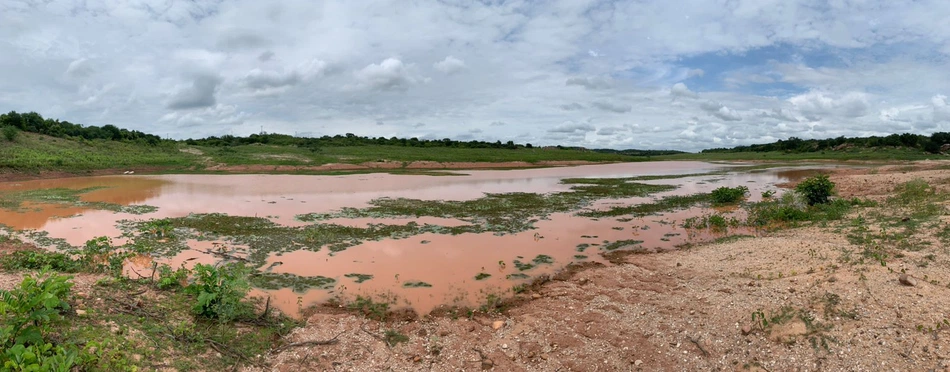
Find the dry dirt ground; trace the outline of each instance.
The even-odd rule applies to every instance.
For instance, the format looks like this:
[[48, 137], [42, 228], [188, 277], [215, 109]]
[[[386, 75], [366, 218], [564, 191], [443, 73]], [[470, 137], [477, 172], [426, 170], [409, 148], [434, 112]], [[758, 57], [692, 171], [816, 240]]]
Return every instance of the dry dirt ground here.
[[[887, 259], [886, 267], [875, 261], [856, 264], [845, 257], [863, 249], [848, 242], [840, 223], [767, 233], [760, 236], [665, 253], [629, 255], [618, 265], [597, 267], [562, 276], [521, 295], [528, 299], [502, 314], [469, 317], [429, 316], [414, 320], [373, 321], [359, 315], [320, 310], [306, 319], [306, 325], [287, 337], [297, 344], [267, 357], [270, 371], [417, 371], [495, 370], [500, 371], [743, 371], [950, 371], [950, 251], [935, 238], [930, 245]], [[842, 196], [883, 200], [901, 183], [919, 177], [947, 192], [950, 170], [939, 169], [947, 164], [936, 162], [839, 172], [832, 176]], [[408, 336], [408, 340], [389, 347], [385, 342], [387, 329]], [[902, 284], [898, 277], [904, 270], [913, 286]], [[313, 345], [305, 342], [328, 340], [333, 343]], [[947, 224], [947, 216], [939, 216], [942, 227]]]

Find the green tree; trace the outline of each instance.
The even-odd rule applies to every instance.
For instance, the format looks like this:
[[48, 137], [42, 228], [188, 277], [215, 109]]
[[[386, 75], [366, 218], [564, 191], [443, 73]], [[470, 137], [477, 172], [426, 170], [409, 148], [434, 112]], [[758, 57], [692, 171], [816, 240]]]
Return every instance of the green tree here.
[[15, 141], [18, 136], [19, 132], [17, 128], [13, 126], [7, 125], [2, 128], [2, 133], [4, 138], [11, 142]]

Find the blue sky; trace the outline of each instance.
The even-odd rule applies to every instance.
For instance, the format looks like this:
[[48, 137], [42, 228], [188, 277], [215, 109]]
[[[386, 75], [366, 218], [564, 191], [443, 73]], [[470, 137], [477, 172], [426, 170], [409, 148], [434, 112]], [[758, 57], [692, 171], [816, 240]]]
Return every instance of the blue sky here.
[[270, 132], [473, 139], [618, 148], [670, 148], [686, 150], [766, 142], [789, 137], [816, 138], [913, 132], [950, 131], [950, 21], [950, 4], [944, 1], [686, 0], [677, 2], [572, 0], [550, 1], [283, 1], [59, 0], [41, 2], [10, 0], [0, 3], [0, 72], [0, 110], [36, 111], [45, 115], [87, 124], [111, 124], [181, 138], [257, 132], [262, 126]]

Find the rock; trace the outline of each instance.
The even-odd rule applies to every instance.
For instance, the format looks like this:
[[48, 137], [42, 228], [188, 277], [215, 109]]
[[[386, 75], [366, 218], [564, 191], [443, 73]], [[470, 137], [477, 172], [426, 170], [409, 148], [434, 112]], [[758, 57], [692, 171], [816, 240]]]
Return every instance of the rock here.
[[494, 364], [491, 360], [486, 358], [487, 359], [482, 359], [481, 364], [481, 368], [484, 370], [488, 370], [493, 368]]
[[530, 296], [534, 299], [539, 299], [543, 296], [539, 295], [541, 294], [535, 293]]
[[901, 274], [899, 277], [899, 281], [902, 285], [909, 286], [916, 286], [917, 282], [913, 277], [909, 276], [906, 274]]
[[450, 335], [450, 332], [446, 330], [443, 330], [439, 332], [439, 336], [441, 337], [445, 337]]
[[76, 309], [76, 314], [80, 316], [86, 315], [87, 313], [87, 311], [86, 310], [78, 309], [77, 311]]
[[635, 367], [636, 366], [639, 366], [643, 364], [643, 361], [638, 359], [634, 362]]
[[752, 331], [752, 327], [749, 325], [745, 325], [741, 327], [741, 331], [742, 335], [747, 335], [751, 333]]
[[467, 327], [467, 331], [470, 332], [474, 332], [476, 328], [477, 327], [473, 324], [469, 324]]
[[494, 330], [498, 330], [502, 328], [505, 324], [505, 322], [501, 320], [497, 320], [499, 321], [494, 321], [491, 326]]
[[508, 345], [506, 344], [502, 344], [501, 347], [503, 349], [508, 349]]
[[418, 363], [422, 361], [422, 359], [419, 355], [413, 357], [413, 362]]

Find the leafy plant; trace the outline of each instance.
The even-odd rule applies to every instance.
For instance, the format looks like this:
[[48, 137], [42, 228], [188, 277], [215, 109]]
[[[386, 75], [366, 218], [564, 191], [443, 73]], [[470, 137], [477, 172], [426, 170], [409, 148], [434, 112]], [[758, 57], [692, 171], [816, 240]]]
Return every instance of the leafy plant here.
[[23, 279], [18, 287], [8, 291], [0, 289], [0, 350], [0, 362], [3, 370], [26, 371], [69, 371], [77, 361], [78, 352], [74, 347], [66, 348], [53, 345], [45, 340], [50, 332], [53, 324], [62, 320], [61, 311], [70, 309], [65, 299], [69, 294], [73, 283], [68, 282], [71, 277], [59, 275], [48, 275], [44, 271], [34, 276], [28, 276]]
[[183, 266], [174, 271], [168, 264], [163, 264], [157, 268], [157, 270], [159, 277], [157, 287], [164, 290], [181, 286], [181, 283], [186, 280], [190, 272], [191, 271]]
[[716, 189], [711, 192], [711, 199], [713, 203], [717, 205], [732, 204], [741, 200], [749, 191], [746, 186], [728, 187], [723, 186]]
[[249, 309], [249, 305], [242, 302], [250, 288], [247, 280], [250, 270], [242, 264], [230, 263], [219, 267], [205, 264], [196, 264], [194, 268], [194, 280], [186, 289], [197, 297], [197, 302], [193, 307], [193, 311], [196, 315], [218, 320], [224, 324], [245, 314]]
[[796, 191], [804, 197], [808, 205], [825, 204], [829, 202], [829, 198], [833, 195], [835, 184], [829, 180], [828, 176], [824, 174], [820, 174], [804, 180], [796, 186]]
[[776, 194], [775, 190], [766, 190], [768, 191], [763, 191], [761, 194], [762, 198], [765, 199], [772, 198]]
[[2, 130], [3, 137], [7, 140], [11, 142], [15, 141], [19, 134], [19, 132], [17, 128], [11, 125], [7, 125], [9, 126], [4, 126]]

